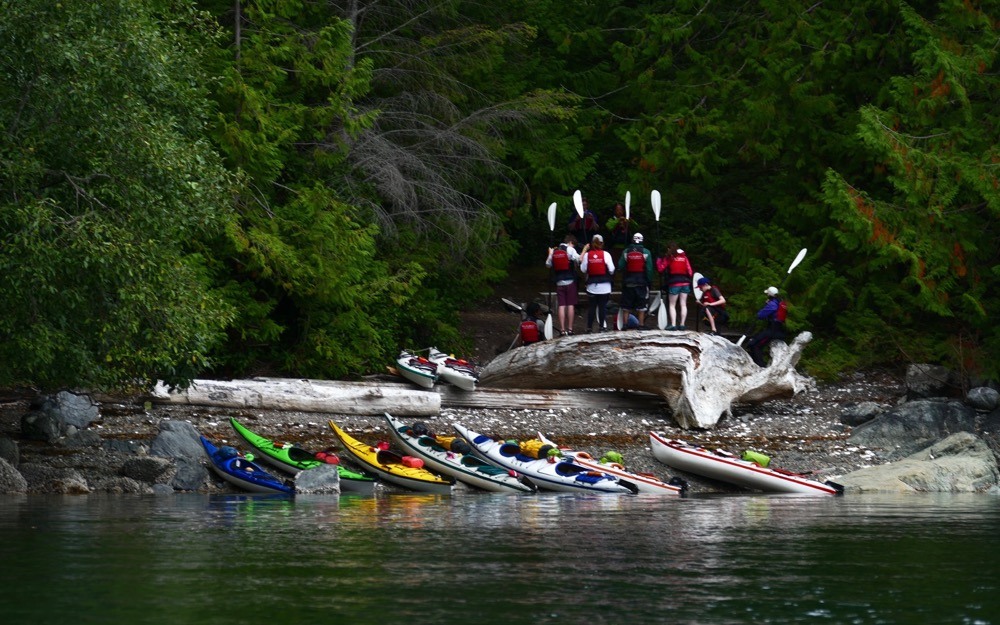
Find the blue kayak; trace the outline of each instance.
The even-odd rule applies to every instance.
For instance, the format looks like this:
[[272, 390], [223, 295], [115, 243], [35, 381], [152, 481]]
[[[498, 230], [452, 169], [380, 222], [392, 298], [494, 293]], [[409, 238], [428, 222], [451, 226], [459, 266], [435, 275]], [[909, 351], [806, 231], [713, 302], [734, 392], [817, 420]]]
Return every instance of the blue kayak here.
[[289, 481], [278, 478], [264, 470], [261, 466], [243, 456], [233, 447], [227, 446], [218, 447], [202, 435], [201, 442], [210, 460], [212, 469], [224, 480], [243, 490], [257, 493], [282, 494], [293, 494], [295, 490], [293, 484]]

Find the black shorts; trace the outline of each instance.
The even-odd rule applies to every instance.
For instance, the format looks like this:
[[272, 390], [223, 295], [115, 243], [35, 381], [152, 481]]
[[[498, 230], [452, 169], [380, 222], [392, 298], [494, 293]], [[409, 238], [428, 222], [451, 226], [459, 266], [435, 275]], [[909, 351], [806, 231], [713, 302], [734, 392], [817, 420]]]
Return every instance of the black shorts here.
[[623, 286], [620, 307], [628, 310], [637, 311], [645, 311], [647, 308], [647, 304], [649, 292], [649, 286]]

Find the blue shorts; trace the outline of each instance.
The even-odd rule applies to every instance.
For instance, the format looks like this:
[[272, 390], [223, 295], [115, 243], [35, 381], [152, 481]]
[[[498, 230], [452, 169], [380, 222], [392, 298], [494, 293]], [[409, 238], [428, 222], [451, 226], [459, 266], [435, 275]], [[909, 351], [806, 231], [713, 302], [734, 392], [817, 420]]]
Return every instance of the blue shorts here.
[[682, 285], [674, 285], [668, 287], [668, 294], [672, 295], [685, 294], [692, 294], [692, 288], [690, 284], [684, 284]]

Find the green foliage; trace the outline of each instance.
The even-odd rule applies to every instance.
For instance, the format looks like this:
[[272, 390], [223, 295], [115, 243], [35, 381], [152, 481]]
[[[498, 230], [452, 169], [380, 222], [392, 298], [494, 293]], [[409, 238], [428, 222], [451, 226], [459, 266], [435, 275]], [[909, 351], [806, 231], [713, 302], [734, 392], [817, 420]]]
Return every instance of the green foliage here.
[[225, 224], [230, 180], [205, 140], [204, 125], [209, 109], [200, 61], [212, 34], [200, 17], [181, 4], [131, 2], [126, 0], [58, 3], [29, 0], [0, 3], [0, 35], [6, 43], [0, 54], [0, 235], [0, 295], [5, 312], [0, 329], [0, 384], [26, 384], [48, 389], [66, 385], [109, 387], [148, 383], [157, 379], [183, 383], [202, 368], [232, 314], [205, 280], [199, 240]]

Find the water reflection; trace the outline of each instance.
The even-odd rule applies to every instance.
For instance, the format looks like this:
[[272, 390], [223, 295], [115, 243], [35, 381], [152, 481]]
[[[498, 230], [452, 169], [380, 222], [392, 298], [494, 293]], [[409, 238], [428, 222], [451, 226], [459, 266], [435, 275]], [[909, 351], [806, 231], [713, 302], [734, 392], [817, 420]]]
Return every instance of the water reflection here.
[[59, 615], [81, 622], [179, 623], [255, 623], [278, 607], [282, 622], [313, 620], [380, 623], [389, 617], [423, 623], [453, 623], [459, 614], [478, 622], [662, 622], [693, 623], [760, 622], [789, 623], [822, 618], [832, 622], [997, 622], [1000, 570], [994, 556], [1000, 546], [1000, 497], [950, 495], [883, 497], [718, 496], [677, 498], [559, 494], [540, 496], [478, 495], [469, 493], [450, 497], [400, 494], [359, 497], [180, 496], [168, 497], [88, 496], [84, 497], [26, 496], [0, 498], [0, 572], [0, 599], [11, 622], [47, 622]]

